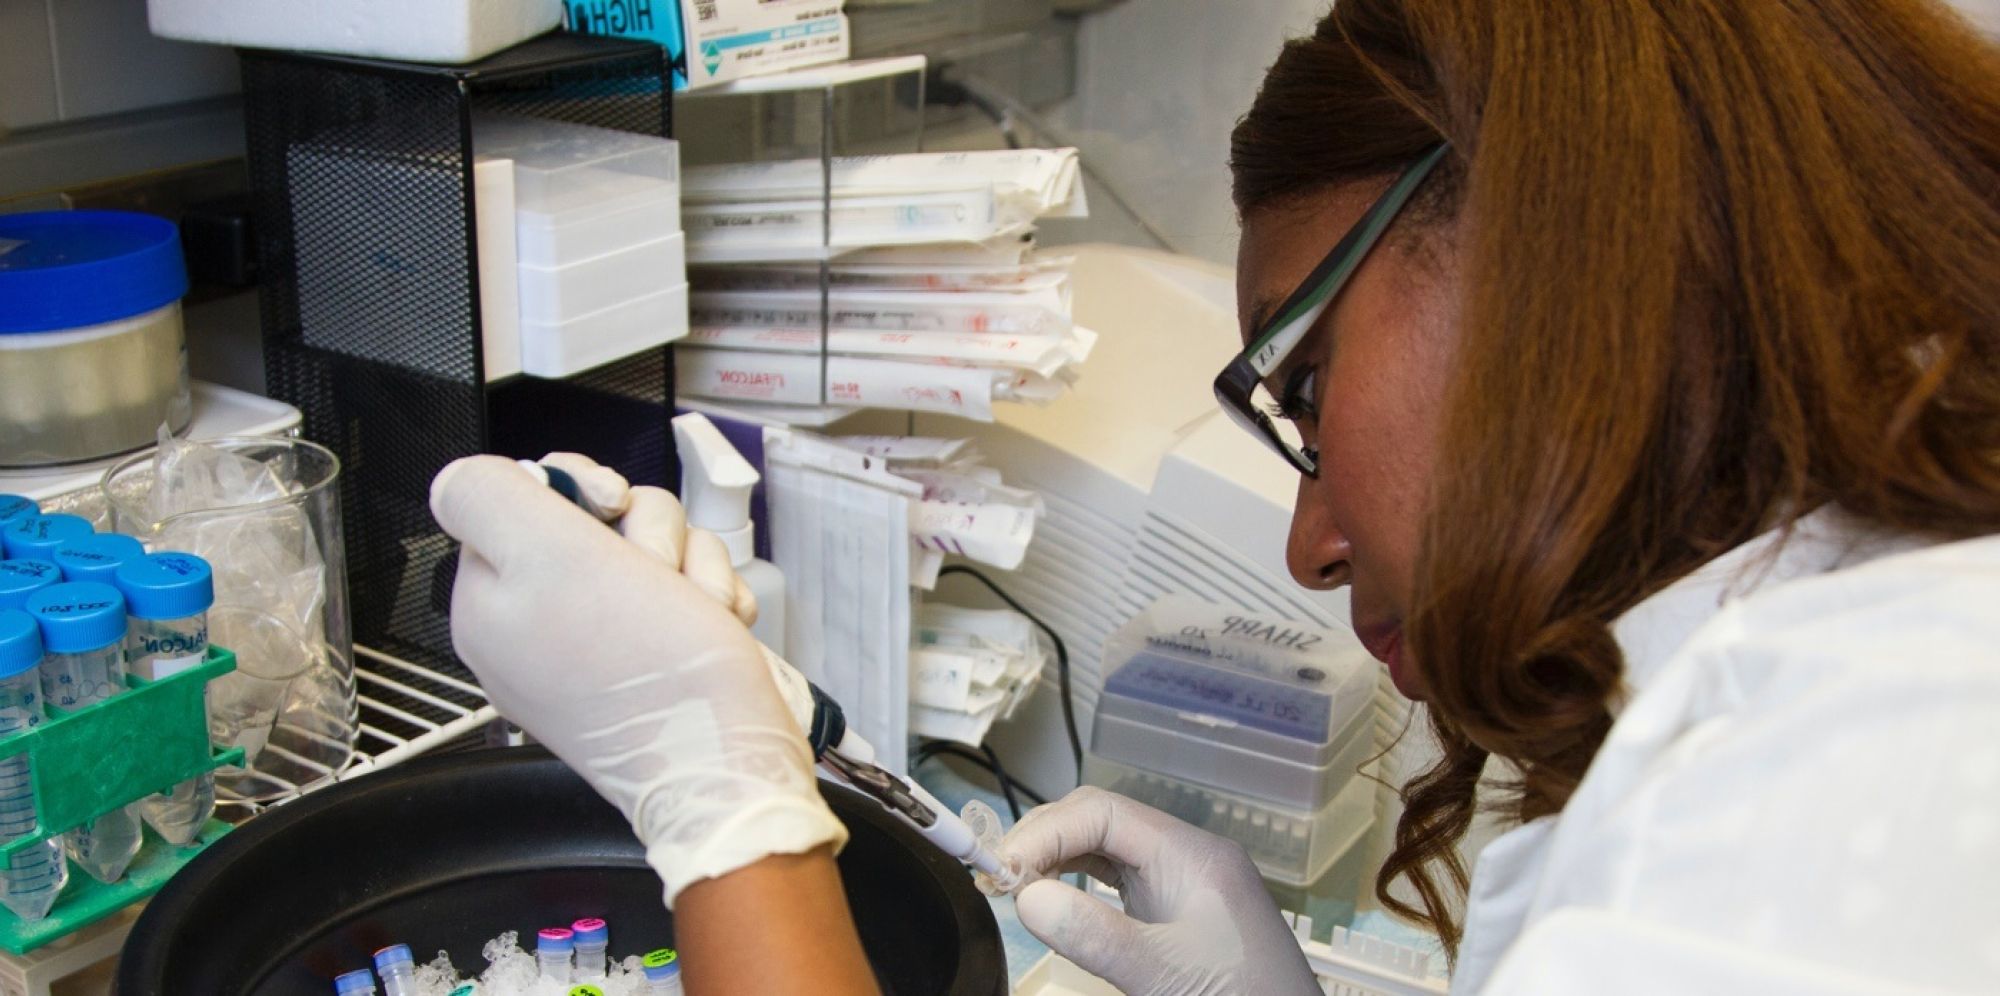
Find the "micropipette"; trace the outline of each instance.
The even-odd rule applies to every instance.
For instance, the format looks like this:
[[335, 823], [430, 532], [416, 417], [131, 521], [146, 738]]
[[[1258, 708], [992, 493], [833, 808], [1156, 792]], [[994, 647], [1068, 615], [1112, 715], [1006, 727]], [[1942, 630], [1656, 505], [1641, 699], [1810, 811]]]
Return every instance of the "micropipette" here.
[[[916, 829], [920, 835], [947, 854], [978, 872], [978, 885], [991, 894], [1010, 893], [1022, 885], [1025, 875], [1017, 862], [1004, 862], [993, 848], [999, 837], [997, 821], [990, 809], [975, 801], [966, 808], [972, 822], [952, 811], [915, 782], [873, 763], [877, 753], [871, 744], [847, 727], [842, 707], [816, 685], [805, 683], [813, 704], [807, 738], [823, 775], [865, 794]], [[520, 465], [568, 500], [602, 520], [599, 510], [591, 507], [573, 477], [557, 468], [521, 459]]]

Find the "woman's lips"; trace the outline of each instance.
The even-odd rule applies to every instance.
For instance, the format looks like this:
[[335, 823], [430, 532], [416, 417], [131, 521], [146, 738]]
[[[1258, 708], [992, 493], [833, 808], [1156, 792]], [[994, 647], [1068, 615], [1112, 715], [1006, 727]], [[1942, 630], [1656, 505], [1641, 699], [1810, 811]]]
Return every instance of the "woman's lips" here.
[[1370, 654], [1387, 666], [1393, 683], [1404, 696], [1415, 700], [1420, 698], [1414, 683], [1414, 675], [1409, 672], [1402, 654], [1403, 643], [1401, 626], [1397, 624], [1366, 627], [1357, 632], [1357, 636]]

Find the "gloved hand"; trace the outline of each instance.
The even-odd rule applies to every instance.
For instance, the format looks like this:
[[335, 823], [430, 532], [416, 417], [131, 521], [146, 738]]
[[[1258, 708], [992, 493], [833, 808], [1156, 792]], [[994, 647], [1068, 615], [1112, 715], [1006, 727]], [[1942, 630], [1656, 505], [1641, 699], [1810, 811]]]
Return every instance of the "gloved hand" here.
[[[733, 612], [746, 627], [756, 623], [758, 609], [754, 594], [735, 572], [728, 549], [718, 536], [706, 530], [688, 527], [684, 508], [673, 494], [653, 486], [631, 487], [623, 476], [579, 453], [548, 453], [538, 464], [544, 477], [548, 467], [567, 473], [577, 486], [579, 507], [616, 529], [624, 538], [680, 571], [702, 591]], [[809, 683], [796, 669], [759, 644], [760, 650], [771, 677], [802, 731], [811, 729], [814, 704]]]
[[1030, 875], [1056, 875], [1080, 871], [1119, 890], [1125, 908], [1123, 913], [1053, 878], [1033, 882], [1016, 893], [1018, 916], [1028, 930], [1062, 956], [1132, 996], [1181, 996], [1185, 994], [1319, 994], [1321, 990], [1299, 946], [1241, 846], [1124, 797], [1085, 786], [1051, 804], [1034, 809], [1005, 837], [999, 848], [1003, 859], [1019, 859]]
[[[473, 456], [446, 467], [432, 484], [431, 509], [445, 531], [464, 544], [452, 605], [453, 643], [499, 710], [543, 742], [627, 816], [664, 884], [668, 906], [689, 883], [734, 872], [767, 856], [844, 845], [847, 832], [817, 793], [811, 757], [795, 713], [779, 693], [760, 647], [721, 594], [693, 579], [712, 570], [685, 529], [677, 502], [669, 510], [645, 489], [631, 489], [620, 524], [629, 541], [562, 498], [512, 460]], [[610, 483], [573, 474], [582, 488], [617, 508]]]

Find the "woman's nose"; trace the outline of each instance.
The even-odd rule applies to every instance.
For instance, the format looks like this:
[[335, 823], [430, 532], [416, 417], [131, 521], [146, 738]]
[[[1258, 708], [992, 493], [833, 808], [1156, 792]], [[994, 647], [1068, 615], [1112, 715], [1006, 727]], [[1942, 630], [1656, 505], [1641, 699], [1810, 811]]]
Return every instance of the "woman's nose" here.
[[1348, 583], [1350, 576], [1349, 562], [1351, 547], [1346, 537], [1335, 524], [1327, 504], [1315, 488], [1316, 480], [1301, 475], [1287, 542], [1286, 556], [1288, 569], [1301, 586], [1314, 590], [1331, 590]]

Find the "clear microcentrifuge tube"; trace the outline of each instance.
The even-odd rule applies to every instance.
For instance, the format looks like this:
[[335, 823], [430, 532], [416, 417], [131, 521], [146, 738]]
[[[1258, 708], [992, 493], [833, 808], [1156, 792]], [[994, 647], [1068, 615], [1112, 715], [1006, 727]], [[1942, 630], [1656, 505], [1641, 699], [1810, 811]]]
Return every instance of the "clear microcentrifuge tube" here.
[[[38, 668], [44, 652], [36, 619], [19, 610], [0, 610], [0, 736], [21, 732], [39, 724], [44, 719]], [[0, 873], [0, 901], [23, 921], [38, 921], [49, 915], [69, 875], [60, 840], [52, 839], [17, 853]], [[34, 832], [37, 821], [28, 755], [24, 753], [0, 761], [0, 840], [10, 841]]]
[[348, 972], [336, 977], [334, 981], [336, 996], [375, 996], [377, 990], [373, 974], [369, 971], [364, 969]]
[[588, 918], [575, 921], [571, 926], [575, 955], [575, 978], [585, 980], [600, 978], [606, 976], [606, 949], [608, 945], [608, 927], [604, 920], [597, 918]]
[[572, 979], [572, 955], [574, 948], [574, 936], [571, 929], [556, 927], [542, 929], [537, 936], [536, 956], [541, 979], [567, 985]]
[[396, 944], [377, 951], [373, 958], [376, 973], [381, 977], [385, 996], [419, 996], [420, 990], [416, 980], [414, 959], [410, 948], [403, 944]]
[[677, 953], [674, 949], [664, 948], [647, 953], [641, 960], [641, 967], [645, 982], [645, 995], [652, 996], [667, 994], [678, 996], [684, 992], [680, 977], [680, 965]]
[[1026, 875], [1018, 859], [1002, 862], [998, 855], [998, 847], [1004, 835], [998, 813], [989, 805], [974, 798], [961, 809], [960, 817], [971, 830], [977, 839], [981, 858], [993, 867], [993, 872], [974, 863], [974, 884], [981, 892], [991, 897], [1010, 894], [1023, 886]]
[[[157, 553], [124, 563], [114, 571], [115, 583], [126, 599], [130, 618], [125, 650], [128, 668], [143, 679], [158, 680], [204, 662], [208, 651], [207, 613], [214, 603], [213, 575], [208, 562], [197, 556], [179, 553]], [[215, 807], [215, 778], [210, 771], [138, 802], [139, 812], [162, 838], [176, 845], [185, 845], [196, 839]]]
[[[125, 690], [124, 640], [127, 624], [125, 599], [115, 587], [95, 582], [74, 582], [47, 586], [28, 598], [28, 611], [38, 619], [45, 655], [39, 669], [45, 705], [61, 709], [79, 709], [108, 699]], [[65, 849], [79, 867], [106, 884], [119, 881], [142, 844], [141, 827], [136, 805], [127, 804], [64, 834]]]

